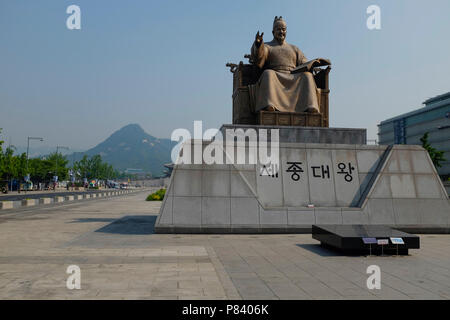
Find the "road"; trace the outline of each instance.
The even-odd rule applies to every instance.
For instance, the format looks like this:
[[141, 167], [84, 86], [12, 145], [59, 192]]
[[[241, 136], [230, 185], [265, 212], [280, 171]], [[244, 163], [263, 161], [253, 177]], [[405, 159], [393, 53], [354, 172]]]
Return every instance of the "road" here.
[[66, 196], [83, 194], [90, 193], [96, 193], [98, 192], [113, 191], [117, 189], [103, 189], [101, 190], [76, 191], [45, 191], [47, 192], [32, 191], [22, 192], [19, 194], [15, 192], [14, 194], [4, 194], [0, 195], [0, 201], [17, 201], [25, 199], [36, 199], [38, 198], [49, 197]]

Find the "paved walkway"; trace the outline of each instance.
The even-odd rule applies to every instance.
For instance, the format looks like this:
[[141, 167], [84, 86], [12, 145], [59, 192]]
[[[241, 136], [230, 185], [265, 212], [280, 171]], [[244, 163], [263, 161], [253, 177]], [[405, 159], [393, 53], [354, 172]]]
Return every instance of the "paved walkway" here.
[[[161, 203], [143, 201], [148, 193], [137, 193], [119, 197], [51, 207], [0, 213], [0, 299], [431, 299], [450, 299], [450, 235], [421, 235], [422, 250], [410, 250], [410, 256], [396, 257], [354, 257], [342, 256], [321, 247], [308, 235], [166, 235], [152, 234], [154, 222]], [[366, 268], [373, 263], [381, 267], [381, 290], [368, 290]], [[81, 270], [81, 290], [70, 290], [66, 288], [68, 265], [78, 265]]]

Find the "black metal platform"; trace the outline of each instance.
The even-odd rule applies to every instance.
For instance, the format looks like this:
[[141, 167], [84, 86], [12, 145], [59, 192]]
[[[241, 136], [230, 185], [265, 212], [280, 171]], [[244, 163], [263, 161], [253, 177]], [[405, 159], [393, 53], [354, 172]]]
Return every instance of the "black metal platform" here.
[[336, 248], [344, 252], [355, 253], [382, 254], [386, 253], [393, 254], [408, 254], [408, 249], [420, 249], [420, 240], [419, 236], [414, 235], [391, 228], [387, 226], [361, 225], [312, 225], [312, 238], [320, 241], [322, 245], [329, 246]]

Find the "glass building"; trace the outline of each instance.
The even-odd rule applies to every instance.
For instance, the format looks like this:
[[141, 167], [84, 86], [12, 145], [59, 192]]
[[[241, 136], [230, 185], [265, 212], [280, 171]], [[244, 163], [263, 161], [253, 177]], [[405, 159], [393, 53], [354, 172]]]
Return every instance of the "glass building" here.
[[428, 99], [423, 103], [425, 107], [382, 121], [378, 126], [378, 132], [379, 144], [385, 145], [392, 144], [410, 144], [421, 145], [420, 138], [427, 132], [430, 134], [428, 140], [432, 147], [440, 151], [445, 151], [444, 156], [446, 161], [441, 163], [442, 167], [437, 169], [439, 174], [446, 180], [450, 175], [450, 92]]

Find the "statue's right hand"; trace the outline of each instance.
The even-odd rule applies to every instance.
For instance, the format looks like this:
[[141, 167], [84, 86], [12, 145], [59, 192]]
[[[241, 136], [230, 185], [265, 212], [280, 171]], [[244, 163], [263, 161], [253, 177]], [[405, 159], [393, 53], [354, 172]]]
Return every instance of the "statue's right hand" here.
[[255, 43], [258, 48], [263, 42], [263, 36], [264, 32], [263, 31], [260, 35], [259, 32], [259, 31], [258, 31], [255, 37]]

